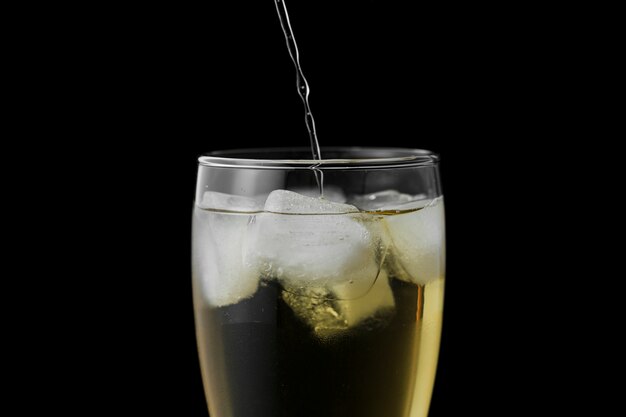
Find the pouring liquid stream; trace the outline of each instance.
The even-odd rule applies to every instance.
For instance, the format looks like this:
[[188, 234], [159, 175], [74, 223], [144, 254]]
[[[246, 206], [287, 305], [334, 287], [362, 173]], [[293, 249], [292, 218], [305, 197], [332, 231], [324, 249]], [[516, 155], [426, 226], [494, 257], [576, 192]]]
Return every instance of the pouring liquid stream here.
[[[321, 161], [321, 153], [318, 140], [314, 118], [310, 107], [309, 100], [310, 88], [302, 70], [299, 58], [299, 52], [289, 18], [288, 11], [286, 7], [285, 0], [274, 0], [279, 17], [281, 26], [284, 33], [289, 54], [295, 66], [297, 75], [297, 86], [298, 92], [303, 102], [305, 110], [305, 121], [309, 136], [313, 160]], [[316, 164], [310, 167], [314, 172], [315, 177], [319, 190], [321, 196], [323, 196], [323, 172], [318, 168], [321, 164]]]

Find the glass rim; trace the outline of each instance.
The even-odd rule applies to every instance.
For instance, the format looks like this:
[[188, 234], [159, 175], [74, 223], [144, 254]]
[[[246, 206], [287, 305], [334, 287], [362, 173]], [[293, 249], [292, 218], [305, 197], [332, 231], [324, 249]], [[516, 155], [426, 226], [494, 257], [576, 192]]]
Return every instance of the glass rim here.
[[[219, 150], [207, 153], [198, 158], [199, 165], [210, 167], [233, 168], [268, 169], [344, 169], [380, 169], [436, 166], [440, 160], [439, 155], [429, 150], [409, 148], [379, 147], [321, 147], [322, 157], [326, 153], [346, 153], [354, 155], [354, 157], [344, 158], [333, 158], [317, 160], [311, 159], [263, 158], [264, 155], [280, 153], [301, 153], [305, 155], [311, 155], [311, 148], [303, 147], [270, 147], [266, 148], [252, 148]], [[375, 155], [378, 157], [369, 157], [365, 155]]]

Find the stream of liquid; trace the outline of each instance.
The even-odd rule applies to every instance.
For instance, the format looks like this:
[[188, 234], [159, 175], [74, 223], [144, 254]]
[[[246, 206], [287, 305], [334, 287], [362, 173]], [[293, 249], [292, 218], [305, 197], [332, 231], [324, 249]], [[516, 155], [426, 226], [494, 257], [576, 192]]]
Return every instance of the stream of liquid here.
[[[298, 48], [294, 34], [291, 25], [287, 8], [284, 0], [274, 0], [279, 17], [282, 29], [284, 33], [289, 53], [292, 60], [295, 66], [297, 75], [297, 86], [298, 92], [303, 102], [305, 110], [305, 121], [309, 136], [313, 160], [321, 161], [321, 152], [317, 135], [314, 117], [310, 108], [309, 99], [310, 89], [301, 67]], [[314, 172], [316, 180], [321, 196], [323, 195], [323, 172], [318, 168], [320, 164], [316, 164], [310, 167]]]

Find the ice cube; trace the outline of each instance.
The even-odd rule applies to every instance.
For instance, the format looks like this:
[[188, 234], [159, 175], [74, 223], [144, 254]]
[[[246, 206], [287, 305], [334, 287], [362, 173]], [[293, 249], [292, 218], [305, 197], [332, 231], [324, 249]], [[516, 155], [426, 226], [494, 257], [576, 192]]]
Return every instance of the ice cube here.
[[[372, 287], [368, 291], [366, 295], [352, 300], [354, 294], [347, 285], [336, 286], [330, 291], [322, 289], [309, 289], [303, 294], [297, 294], [287, 291], [283, 291], [282, 298], [300, 319], [310, 326], [314, 333], [320, 337], [325, 338], [334, 336], [357, 326], [367, 320], [371, 324], [380, 324], [390, 317], [395, 307], [395, 303], [386, 271], [382, 270]], [[349, 299], [332, 299], [332, 291], [336, 297]]]
[[[331, 185], [324, 185], [323, 190], [323, 197], [327, 200], [339, 203], [345, 203], [347, 199], [342, 189], [339, 187]], [[293, 191], [299, 194], [310, 197], [319, 197], [319, 188], [294, 187]]]
[[398, 278], [423, 285], [444, 275], [445, 248], [445, 231], [443, 198], [441, 197], [428, 201], [421, 209], [415, 210], [414, 202], [396, 205], [394, 209], [402, 212], [401, 214], [386, 216], [383, 222], [384, 227], [378, 230], [388, 249], [386, 263]]
[[347, 323], [334, 308], [333, 303], [329, 296], [330, 292], [324, 288], [313, 289], [309, 288], [297, 293], [285, 290], [282, 291], [282, 297], [285, 303], [289, 306], [296, 316], [310, 327], [316, 334], [340, 331], [347, 329]]
[[[196, 207], [194, 211], [193, 232], [193, 268], [194, 278], [200, 286], [202, 295], [208, 304], [214, 306], [224, 306], [235, 303], [251, 296], [256, 292], [259, 281], [259, 273], [243, 262], [244, 251], [248, 226], [254, 215], [209, 211]], [[224, 197], [215, 193], [206, 198], [202, 202], [210, 202], [212, 208], [223, 208], [218, 203], [229, 203], [228, 208], [233, 209], [231, 196]], [[240, 211], [244, 207], [235, 205]]]
[[379, 269], [373, 240], [368, 230], [364, 225], [362, 216], [354, 206], [332, 202], [325, 199], [309, 197], [285, 190], [275, 190], [268, 196], [263, 213], [256, 216], [245, 261], [262, 272], [265, 278], [277, 278], [288, 291], [302, 293], [310, 289], [327, 289], [343, 283], [353, 281], [357, 287], [366, 290], [374, 283]]
[[219, 192], [208, 191], [203, 194], [202, 200], [197, 205], [201, 208], [207, 209], [222, 210], [240, 212], [254, 212], [262, 210], [265, 196], [259, 196], [254, 198], [244, 196], [227, 194]]
[[350, 198], [349, 202], [362, 210], [372, 211], [396, 210], [395, 206], [413, 202], [417, 203], [424, 200], [426, 198], [425, 194], [411, 195], [399, 192], [395, 190], [386, 190], [378, 192], [362, 195], [355, 195]]
[[357, 208], [351, 205], [334, 202], [324, 198], [306, 196], [292, 191], [284, 190], [275, 190], [268, 196], [264, 207], [265, 211], [276, 213], [291, 214], [331, 214], [354, 213], [360, 212]]
[[392, 310], [395, 306], [395, 302], [389, 282], [388, 276], [386, 270], [381, 270], [373, 286], [369, 288], [365, 296], [355, 298], [354, 295], [362, 293], [361, 290], [351, 288], [352, 284], [344, 284], [334, 287], [333, 290], [337, 296], [335, 303], [337, 309], [340, 315], [345, 321], [348, 327], [354, 326], [384, 310]]

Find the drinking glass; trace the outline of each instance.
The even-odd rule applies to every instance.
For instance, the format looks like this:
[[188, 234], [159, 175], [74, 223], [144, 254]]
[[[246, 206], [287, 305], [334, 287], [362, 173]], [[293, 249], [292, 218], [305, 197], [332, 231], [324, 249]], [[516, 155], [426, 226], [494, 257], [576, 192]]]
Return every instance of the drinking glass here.
[[427, 417], [434, 380], [440, 340], [444, 290], [444, 208], [438, 169], [438, 156], [426, 150], [383, 148], [322, 148], [323, 160], [311, 160], [310, 148], [276, 148], [220, 151], [200, 157], [193, 220], [193, 291], [197, 338], [203, 381], [211, 417]]

